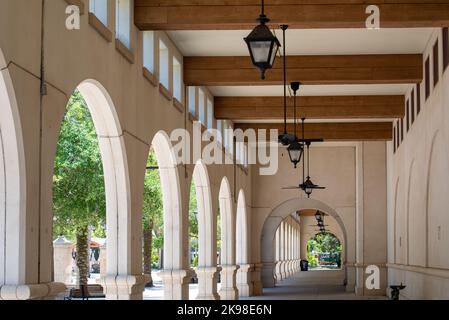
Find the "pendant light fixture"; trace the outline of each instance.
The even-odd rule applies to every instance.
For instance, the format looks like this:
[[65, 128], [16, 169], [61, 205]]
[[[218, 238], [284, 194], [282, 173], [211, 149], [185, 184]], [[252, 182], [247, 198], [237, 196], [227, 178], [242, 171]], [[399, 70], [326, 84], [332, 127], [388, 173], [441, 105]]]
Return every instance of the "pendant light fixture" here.
[[262, 0], [261, 7], [261, 13], [258, 19], [259, 25], [255, 27], [251, 33], [244, 39], [248, 47], [253, 65], [260, 70], [262, 80], [265, 80], [265, 73], [267, 69], [271, 69], [273, 67], [276, 56], [280, 46], [280, 43], [276, 36], [274, 36], [266, 24], [270, 21], [265, 14], [265, 8], [264, 1]]
[[303, 144], [299, 142], [296, 136], [297, 128], [297, 123], [296, 108], [297, 110], [296, 100], [298, 89], [299, 91], [300, 83], [298, 82], [292, 82], [291, 84], [291, 88], [294, 94], [294, 136], [295, 138], [293, 142], [291, 143], [287, 149], [287, 150], [289, 154], [290, 160], [294, 165], [295, 170], [300, 162], [303, 154], [304, 149]]
[[287, 129], [287, 78], [286, 59], [287, 61], [286, 52], [286, 30], [288, 29], [288, 25], [282, 25], [280, 26], [283, 32], [283, 73], [284, 83], [283, 81], [284, 89], [284, 133], [280, 135], [279, 134], [278, 140], [280, 144], [284, 146], [288, 146], [297, 140], [296, 135], [294, 134], [288, 134]]
[[[313, 190], [321, 189], [325, 189], [325, 187], [320, 187], [320, 186], [313, 183], [310, 176], [310, 146], [312, 142], [310, 140], [306, 140], [305, 143], [307, 147], [307, 172], [308, 170], [307, 178], [300, 187], [306, 194], [308, 198], [310, 198], [312, 193], [313, 193]], [[305, 161], [303, 164], [303, 178], [304, 180], [305, 170]], [[304, 118], [303, 120], [303, 128], [304, 126]]]

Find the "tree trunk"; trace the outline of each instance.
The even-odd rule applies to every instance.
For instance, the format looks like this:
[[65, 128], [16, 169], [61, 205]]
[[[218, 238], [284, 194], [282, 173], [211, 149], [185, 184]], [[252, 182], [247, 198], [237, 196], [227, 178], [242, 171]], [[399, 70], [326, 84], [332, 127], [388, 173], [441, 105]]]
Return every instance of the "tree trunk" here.
[[79, 285], [88, 285], [89, 269], [89, 256], [88, 247], [89, 247], [88, 240], [88, 226], [78, 228], [76, 239], [76, 253], [77, 251], [76, 260], [76, 264], [78, 269], [79, 275]]
[[146, 286], [148, 287], [152, 287], [153, 286], [153, 282], [151, 274], [152, 272], [152, 262], [153, 232], [153, 228], [154, 224], [153, 221], [150, 221], [148, 227], [144, 229], [143, 233], [144, 249], [143, 255], [144, 257], [144, 274], [149, 275], [150, 279]]

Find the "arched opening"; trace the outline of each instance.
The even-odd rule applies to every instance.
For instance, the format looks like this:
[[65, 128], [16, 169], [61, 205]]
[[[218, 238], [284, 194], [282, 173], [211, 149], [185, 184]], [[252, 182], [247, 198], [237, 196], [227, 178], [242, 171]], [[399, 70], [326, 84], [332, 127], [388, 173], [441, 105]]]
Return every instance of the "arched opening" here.
[[[154, 217], [153, 234], [159, 243], [155, 243], [157, 251], [157, 262], [159, 268], [164, 270], [158, 274], [160, 280], [160, 285], [163, 285], [164, 293], [163, 298], [166, 300], [179, 300], [185, 298], [181, 284], [176, 283], [172, 281], [172, 274], [183, 269], [183, 265], [182, 252], [183, 248], [182, 237], [182, 203], [178, 170], [176, 159], [169, 138], [165, 132], [159, 131], [155, 136], [152, 142], [152, 149], [149, 156], [146, 180], [150, 186], [151, 183], [154, 188], [159, 188], [160, 192], [152, 195], [148, 194], [147, 200], [159, 206], [155, 212], [149, 214]], [[162, 298], [161, 294], [156, 294], [155, 298]], [[160, 205], [161, 200], [160, 195], [162, 195], [162, 209]], [[145, 186], [145, 190], [149, 189]], [[156, 263], [153, 259], [152, 263]], [[156, 252], [152, 250], [155, 255]]]
[[[81, 285], [86, 282], [85, 273], [89, 274], [100, 265], [99, 272], [103, 275], [102, 284], [108, 299], [118, 299], [116, 279], [117, 275], [131, 275], [130, 190], [126, 155], [121, 127], [111, 99], [103, 86], [94, 80], [86, 80], [77, 87], [69, 101], [65, 120], [61, 126], [61, 135], [55, 160], [53, 193], [54, 219], [54, 231], [58, 236], [64, 232], [71, 233], [78, 244], [76, 255], [78, 270], [78, 278], [82, 274]], [[66, 280], [69, 267], [64, 267], [71, 259], [65, 258], [58, 261], [55, 249], [55, 279], [56, 277], [56, 266], [63, 268], [61, 278]], [[90, 251], [89, 246], [94, 245], [98, 247], [103, 244], [92, 240], [96, 235], [105, 237], [105, 253]], [[64, 249], [64, 239], [59, 238], [54, 243], [55, 248], [60, 243]], [[76, 197], [64, 197], [64, 193], [69, 195], [76, 194]], [[64, 257], [72, 251], [66, 248]], [[72, 230], [68, 230], [70, 222], [73, 222]], [[102, 258], [107, 266], [100, 266]], [[93, 258], [96, 263], [92, 266]]]
[[143, 238], [143, 273], [148, 276], [144, 298], [158, 298], [162, 299], [164, 296], [163, 282], [160, 273], [163, 267], [164, 221], [164, 214], [162, 192], [159, 170], [159, 165], [153, 148], [150, 149], [146, 165], [146, 171], [144, 181], [143, 203], [142, 216]]
[[0, 48], [0, 167], [0, 287], [4, 285], [16, 285], [25, 283], [25, 264], [26, 254], [25, 241], [26, 192], [25, 159], [21, 124], [14, 90], [12, 82], [2, 50]]
[[[342, 237], [343, 244], [347, 244], [347, 239], [346, 230], [343, 221], [336, 211], [324, 203], [315, 199], [295, 198], [294, 199], [288, 200], [274, 208], [265, 221], [262, 232], [261, 241], [261, 257], [263, 265], [262, 272], [262, 282], [264, 288], [270, 288], [275, 286], [276, 280], [276, 254], [275, 250], [276, 244], [276, 232], [283, 223], [285, 219], [290, 217], [292, 214], [304, 211], [319, 211], [324, 213], [335, 219], [336, 224], [342, 232]], [[342, 255], [343, 277], [344, 278], [342, 282], [345, 283], [347, 278], [346, 271], [344, 267], [347, 260], [347, 250], [344, 250]], [[289, 260], [287, 251], [287, 259], [284, 253], [284, 260]], [[289, 227], [284, 225], [284, 228]], [[299, 250], [304, 252], [304, 249]]]
[[341, 262], [342, 252], [342, 245], [339, 239], [333, 233], [329, 232], [319, 232], [307, 241], [307, 252], [308, 270], [341, 270], [342, 266]]
[[101, 273], [105, 274], [105, 266], [100, 264], [100, 246], [105, 243], [106, 227], [106, 205], [103, 167], [98, 139], [94, 124], [86, 102], [80, 92], [76, 90], [69, 99], [64, 119], [61, 126], [54, 167], [53, 186], [53, 236], [56, 240], [54, 242], [54, 278], [56, 282], [61, 282], [71, 287], [85, 286], [95, 283]]
[[222, 180], [219, 193], [219, 216], [217, 221], [220, 221], [219, 228], [221, 234], [216, 236], [220, 239], [221, 250], [216, 254], [220, 256], [220, 265], [222, 269], [220, 276], [220, 295], [223, 300], [233, 300], [238, 299], [238, 293], [236, 285], [236, 273], [237, 269], [236, 264], [236, 257], [235, 252], [236, 248], [235, 215], [232, 204], [232, 198], [230, 184], [226, 176]]
[[216, 236], [217, 232], [216, 215], [214, 215], [211, 193], [211, 189], [209, 177], [206, 165], [200, 159], [196, 164], [193, 173], [193, 181], [195, 188], [196, 202], [197, 206], [198, 242], [198, 266], [196, 270], [196, 274], [198, 278], [198, 294], [197, 299], [202, 300], [218, 299], [217, 286], [217, 245]]
[[240, 190], [237, 203], [236, 224], [236, 262], [239, 267], [237, 274], [237, 288], [241, 297], [247, 297], [252, 295], [253, 288], [251, 278], [251, 270], [249, 248], [249, 232], [248, 228], [249, 224], [245, 194], [243, 190]]

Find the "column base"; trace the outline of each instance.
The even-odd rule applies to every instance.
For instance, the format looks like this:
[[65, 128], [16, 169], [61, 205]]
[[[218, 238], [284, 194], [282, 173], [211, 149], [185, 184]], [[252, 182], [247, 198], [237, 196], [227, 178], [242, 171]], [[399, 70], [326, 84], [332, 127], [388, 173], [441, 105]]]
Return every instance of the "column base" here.
[[149, 280], [149, 275], [128, 275], [110, 276], [106, 276], [101, 278], [97, 282], [103, 286], [106, 297], [106, 300], [143, 300], [143, 293], [145, 285]]
[[220, 296], [217, 291], [218, 274], [221, 270], [221, 267], [198, 267], [196, 272], [198, 279], [198, 286], [199, 292], [196, 300], [220, 300]]
[[178, 270], [163, 270], [160, 275], [163, 281], [164, 289], [164, 300], [189, 300], [189, 280], [193, 273], [193, 270], [185, 270], [182, 269]]
[[263, 263], [263, 265], [261, 273], [262, 283], [264, 288], [270, 288], [275, 287], [274, 271], [275, 263], [269, 262], [265, 262], [267, 263]]
[[238, 300], [239, 294], [236, 283], [236, 273], [240, 266], [234, 265], [223, 265], [221, 273], [221, 287], [219, 293], [221, 300]]
[[263, 286], [261, 278], [261, 272], [263, 265], [264, 264], [257, 263], [259, 264], [255, 264], [254, 267], [252, 276], [253, 286], [253, 295], [256, 296], [262, 296], [263, 294]]
[[0, 287], [0, 300], [63, 300], [66, 289], [65, 284], [56, 282], [51, 282], [51, 283], [28, 285], [7, 285]]
[[253, 295], [253, 283], [251, 280], [253, 270], [253, 266], [250, 264], [246, 264], [244, 265], [240, 265], [240, 267], [238, 271], [237, 272], [237, 286], [240, 297], [248, 297], [252, 295]]

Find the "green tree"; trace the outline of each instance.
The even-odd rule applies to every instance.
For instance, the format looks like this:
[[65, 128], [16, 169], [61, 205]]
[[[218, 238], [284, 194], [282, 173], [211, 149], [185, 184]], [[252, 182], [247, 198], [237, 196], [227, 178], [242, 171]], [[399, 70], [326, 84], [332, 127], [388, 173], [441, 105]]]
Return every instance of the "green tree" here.
[[161, 185], [157, 161], [154, 151], [151, 148], [147, 163], [148, 169], [145, 176], [144, 186], [143, 207], [143, 259], [144, 273], [150, 276], [150, 280], [147, 286], [153, 286], [151, 275], [153, 264], [158, 258], [158, 252], [163, 246], [163, 206]]
[[[189, 209], [189, 231], [190, 247], [192, 251], [198, 252], [198, 213], [196, 193], [196, 189], [194, 181], [192, 181], [191, 186], [190, 194]], [[191, 261], [191, 267], [198, 267], [198, 256]], [[190, 258], [190, 251], [189, 256]]]
[[53, 231], [55, 236], [65, 234], [68, 238], [76, 241], [77, 256], [76, 263], [79, 270], [80, 282], [81, 286], [87, 284], [89, 272], [89, 262], [88, 243], [89, 227], [93, 227], [94, 235], [104, 236], [105, 214], [106, 205], [105, 200], [105, 191], [103, 170], [99, 146], [95, 127], [86, 103], [79, 91], [75, 91], [68, 102], [67, 111], [61, 129], [57, 149], [53, 181], [53, 198], [54, 220]]

